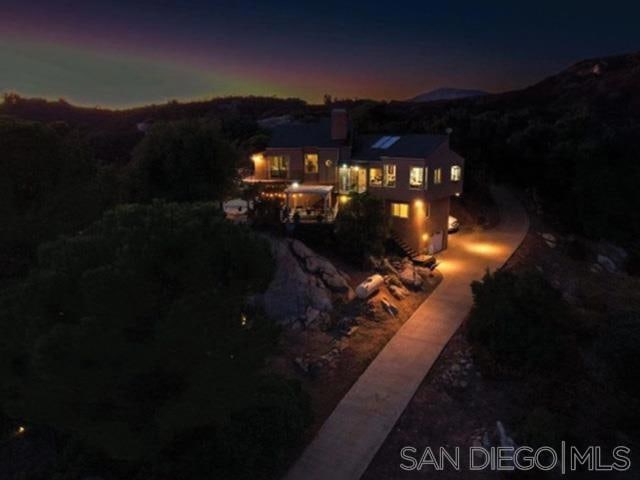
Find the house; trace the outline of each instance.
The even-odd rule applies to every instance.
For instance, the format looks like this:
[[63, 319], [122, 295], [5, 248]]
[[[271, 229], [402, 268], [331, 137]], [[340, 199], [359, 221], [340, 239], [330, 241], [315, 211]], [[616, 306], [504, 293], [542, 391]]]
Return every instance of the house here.
[[348, 194], [368, 192], [383, 199], [390, 218], [393, 236], [411, 254], [434, 253], [446, 248], [448, 239], [448, 221], [451, 197], [462, 193], [464, 169], [464, 159], [450, 149], [448, 135], [410, 134], [378, 134], [356, 135], [352, 132], [346, 110], [334, 108], [330, 118], [312, 122], [288, 123], [274, 127], [271, 139], [265, 152], [251, 156], [254, 163], [254, 174], [244, 181], [267, 184], [283, 200], [286, 214], [293, 215], [296, 211], [301, 221], [333, 221], [341, 203], [348, 202]]

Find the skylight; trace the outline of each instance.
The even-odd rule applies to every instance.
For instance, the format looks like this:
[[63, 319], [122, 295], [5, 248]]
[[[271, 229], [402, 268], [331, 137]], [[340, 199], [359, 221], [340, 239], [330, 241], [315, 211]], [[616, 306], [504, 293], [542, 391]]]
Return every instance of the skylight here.
[[371, 149], [372, 148], [381, 148], [381, 145], [387, 141], [391, 137], [387, 136], [384, 136], [380, 138], [372, 145]]
[[389, 137], [383, 137], [386, 139], [385, 141], [380, 143], [377, 148], [386, 149], [387, 149], [398, 141], [401, 138], [398, 136], [391, 136]]

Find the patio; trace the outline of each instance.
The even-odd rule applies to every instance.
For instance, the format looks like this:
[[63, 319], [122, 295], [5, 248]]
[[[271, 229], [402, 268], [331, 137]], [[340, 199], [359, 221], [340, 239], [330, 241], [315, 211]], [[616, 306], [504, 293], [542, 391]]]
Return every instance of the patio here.
[[286, 198], [282, 218], [283, 222], [293, 222], [297, 221], [309, 223], [312, 222], [320, 223], [325, 222], [331, 222], [334, 220], [338, 210], [338, 201], [333, 202], [333, 186], [319, 185], [300, 185], [295, 183], [285, 189], [284, 192]]

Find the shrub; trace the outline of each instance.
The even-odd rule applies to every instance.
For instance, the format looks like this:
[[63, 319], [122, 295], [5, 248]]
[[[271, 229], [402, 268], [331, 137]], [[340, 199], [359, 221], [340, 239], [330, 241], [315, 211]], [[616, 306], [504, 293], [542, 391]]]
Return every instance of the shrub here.
[[[306, 418], [304, 398], [280, 379], [266, 380], [261, 372], [266, 357], [275, 346], [278, 330], [258, 313], [245, 311], [245, 296], [265, 289], [274, 270], [268, 243], [245, 227], [226, 222], [212, 204], [170, 204], [155, 202], [150, 205], [118, 206], [82, 234], [44, 245], [39, 251], [39, 267], [11, 297], [4, 297], [0, 313], [0, 398], [7, 413], [28, 423], [48, 425], [82, 439], [86, 444], [111, 458], [133, 463], [158, 460], [157, 456], [176, 438], [204, 429], [219, 430], [247, 424], [256, 432], [255, 442], [269, 442], [262, 447], [277, 453], [298, 439]], [[288, 405], [286, 416], [277, 406]]]
[[550, 368], [555, 368], [562, 362], [564, 355], [564, 324], [568, 317], [568, 309], [559, 292], [550, 286], [541, 275], [534, 273], [516, 274], [504, 271], [500, 271], [493, 273], [487, 273], [481, 282], [473, 282], [471, 286], [474, 299], [474, 303], [469, 320], [469, 339], [482, 352], [486, 352], [498, 371], [540, 371]]

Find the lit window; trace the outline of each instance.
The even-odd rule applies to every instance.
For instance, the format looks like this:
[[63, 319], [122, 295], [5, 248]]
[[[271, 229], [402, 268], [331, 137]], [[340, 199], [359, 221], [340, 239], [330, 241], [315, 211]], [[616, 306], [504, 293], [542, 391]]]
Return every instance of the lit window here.
[[460, 166], [456, 165], [455, 165], [451, 167], [451, 181], [453, 182], [457, 182], [461, 180], [462, 171]]
[[437, 168], [435, 169], [434, 170], [434, 184], [441, 184], [442, 180], [442, 170], [441, 168]]
[[409, 216], [409, 205], [406, 203], [391, 203], [391, 215], [395, 217], [404, 218], [408, 218]]
[[270, 159], [270, 174], [271, 178], [287, 178], [289, 169], [289, 156], [271, 156]]
[[382, 168], [378, 167], [371, 167], [373, 168], [369, 168], [369, 182], [370, 186], [377, 187], [383, 186], [382, 185]]
[[393, 164], [384, 164], [384, 187], [396, 187], [396, 166]]
[[318, 173], [318, 155], [313, 153], [305, 154], [304, 165], [305, 163], [305, 173], [310, 174]]
[[424, 167], [411, 167], [410, 171], [410, 175], [409, 184], [410, 188], [423, 188], [424, 182]]

